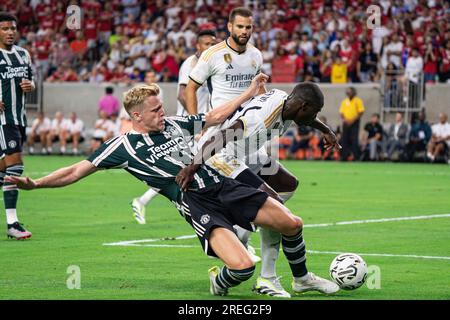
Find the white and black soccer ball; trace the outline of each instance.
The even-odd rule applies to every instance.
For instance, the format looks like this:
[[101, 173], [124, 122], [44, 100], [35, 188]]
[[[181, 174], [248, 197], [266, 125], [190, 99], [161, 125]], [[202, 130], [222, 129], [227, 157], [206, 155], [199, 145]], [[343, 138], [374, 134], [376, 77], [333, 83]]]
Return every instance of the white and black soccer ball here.
[[358, 288], [363, 285], [366, 280], [368, 270], [367, 265], [363, 259], [359, 255], [351, 253], [344, 253], [337, 256], [332, 262], [330, 266], [330, 275], [334, 282], [338, 284], [341, 289], [348, 290], [353, 290]]

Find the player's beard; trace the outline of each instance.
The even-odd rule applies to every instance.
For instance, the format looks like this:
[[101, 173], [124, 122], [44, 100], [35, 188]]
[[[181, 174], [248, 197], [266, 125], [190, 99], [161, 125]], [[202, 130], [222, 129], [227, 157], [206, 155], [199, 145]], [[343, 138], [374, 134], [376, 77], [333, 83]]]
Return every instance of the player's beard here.
[[250, 38], [250, 36], [248, 36], [248, 37], [244, 39], [240, 38], [235, 34], [231, 34], [232, 39], [236, 42], [235, 43], [241, 46], [245, 46], [248, 42]]

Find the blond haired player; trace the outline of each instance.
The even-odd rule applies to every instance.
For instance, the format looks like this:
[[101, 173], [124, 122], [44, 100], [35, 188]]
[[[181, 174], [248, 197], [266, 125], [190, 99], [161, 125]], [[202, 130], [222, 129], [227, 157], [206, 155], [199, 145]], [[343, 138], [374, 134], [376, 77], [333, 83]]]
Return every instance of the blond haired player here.
[[[215, 44], [216, 40], [214, 31], [210, 30], [202, 30], [197, 35], [197, 45], [196, 43], [197, 52], [193, 55], [187, 58], [183, 63], [180, 68], [178, 84], [178, 95], [177, 116], [185, 116], [189, 115], [186, 108], [186, 86], [189, 80], [189, 74], [197, 63], [199, 58], [203, 52]], [[153, 198], [159, 194], [156, 190], [150, 188], [140, 197], [134, 198], [131, 203], [134, 217], [139, 224], [146, 224], [146, 207]], [[206, 84], [197, 90], [196, 97], [199, 104], [199, 113], [206, 113], [211, 109], [208, 108], [209, 94]]]

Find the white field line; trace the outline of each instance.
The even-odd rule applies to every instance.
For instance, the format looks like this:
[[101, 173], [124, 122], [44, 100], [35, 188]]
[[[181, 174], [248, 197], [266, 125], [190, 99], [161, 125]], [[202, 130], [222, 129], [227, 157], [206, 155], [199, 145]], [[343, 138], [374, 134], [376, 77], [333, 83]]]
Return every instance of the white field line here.
[[313, 228], [324, 227], [344, 225], [345, 225], [372, 223], [388, 222], [395, 221], [416, 220], [420, 220], [440, 218], [446, 218], [450, 217], [450, 214], [437, 214], [435, 215], [428, 215], [416, 216], [404, 217], [388, 218], [376, 219], [360, 220], [346, 221], [331, 223], [317, 224], [313, 224], [305, 225], [304, 228]]
[[[334, 226], [356, 224], [375, 223], [410, 220], [419, 220], [439, 218], [445, 218], [450, 217], [450, 214], [438, 214], [434, 215], [412, 216], [408, 217], [386, 218], [381, 219], [359, 220], [347, 221], [331, 223], [305, 225], [304, 228], [314, 228]], [[153, 242], [163, 241], [168, 240], [179, 240], [195, 238], [198, 237], [195, 235], [187, 235], [183, 236], [169, 238], [161, 238], [147, 239], [137, 240], [123, 241], [111, 243], [106, 243], [102, 245], [109, 246], [119, 246], [135, 244]]]
[[[450, 260], [450, 257], [440, 256], [430, 256], [410, 255], [398, 254], [376, 253], [355, 253], [361, 256], [387, 257], [404, 258], [424, 259], [445, 260]], [[142, 247], [163, 248], [199, 248], [199, 245], [182, 245], [160, 244], [151, 244], [121, 243], [117, 243], [113, 244], [103, 244], [109, 246], [135, 246]], [[336, 255], [344, 253], [349, 251], [342, 252], [338, 251], [327, 251], [307, 250], [307, 253], [312, 254], [319, 254]], [[197, 237], [194, 234], [192, 237], [193, 238]], [[260, 250], [260, 248], [256, 248], [254, 249]]]
[[[168, 238], [160, 238], [136, 240], [124, 241], [112, 243], [104, 243], [103, 246], [138, 246], [160, 248], [197, 248], [199, 245], [159, 244], [151, 244], [151, 242], [166, 241], [189, 239], [196, 238], [196, 235], [185, 235], [183, 236]], [[418, 220], [450, 217], [450, 214], [439, 214], [435, 215], [418, 216], [406, 217], [390, 218], [380, 219], [362, 220], [346, 221], [333, 223], [319, 224], [305, 225], [305, 227], [315, 228], [316, 227], [324, 227], [342, 225], [387, 222], [395, 221]], [[426, 259], [450, 260], [450, 257], [434, 256], [407, 255], [401, 254], [373, 253], [358, 253], [359, 255], [364, 256], [391, 257], [407, 258]], [[332, 251], [327, 251], [307, 250], [308, 253], [313, 254], [325, 254], [336, 255], [344, 252]]]

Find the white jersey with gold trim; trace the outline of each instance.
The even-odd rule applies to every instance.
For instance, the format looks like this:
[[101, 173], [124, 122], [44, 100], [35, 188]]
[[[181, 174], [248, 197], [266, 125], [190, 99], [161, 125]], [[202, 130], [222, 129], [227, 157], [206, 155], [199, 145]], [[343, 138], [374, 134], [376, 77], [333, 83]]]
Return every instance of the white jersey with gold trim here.
[[[185, 60], [180, 67], [178, 84], [177, 91], [177, 95], [178, 97], [179, 89], [180, 85], [187, 85], [189, 79], [189, 75], [198, 62], [198, 59], [196, 55], [192, 55]], [[203, 113], [207, 113], [209, 110], [209, 92], [207, 87], [206, 82], [196, 91], [197, 101], [197, 114]], [[186, 110], [178, 100], [177, 103], [177, 111], [176, 116], [187, 116], [188, 114]]]
[[282, 118], [282, 110], [288, 94], [282, 90], [274, 89], [267, 93], [257, 96], [246, 102], [226, 121], [221, 125], [209, 131], [200, 139], [199, 144], [200, 147], [209, 139], [218, 132], [228, 128], [237, 121], [241, 120], [244, 125], [243, 139], [236, 142], [229, 142], [226, 147], [205, 162], [224, 175], [235, 179], [241, 172], [247, 168], [257, 173], [270, 159], [265, 150], [265, 146], [266, 142], [283, 134], [291, 125], [293, 121], [284, 121]]
[[235, 98], [244, 92], [250, 85], [253, 78], [260, 72], [263, 60], [261, 52], [251, 44], [247, 44], [246, 50], [240, 53], [231, 48], [225, 40], [211, 47], [202, 53], [198, 62], [189, 75], [190, 79], [200, 85], [207, 84], [210, 95], [210, 108], [213, 109]]

